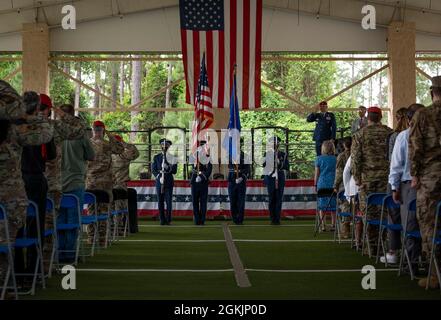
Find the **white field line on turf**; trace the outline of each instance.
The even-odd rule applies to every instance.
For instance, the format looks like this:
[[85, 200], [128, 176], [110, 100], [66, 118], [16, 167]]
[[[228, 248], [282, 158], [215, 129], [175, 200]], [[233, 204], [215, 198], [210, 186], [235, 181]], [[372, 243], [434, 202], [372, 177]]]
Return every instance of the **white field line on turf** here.
[[229, 254], [230, 261], [233, 267], [235, 276], [236, 282], [239, 287], [251, 287], [251, 284], [245, 270], [239, 254], [235, 245], [231, 232], [227, 223], [223, 223], [222, 228], [223, 226], [223, 231], [227, 249]]
[[118, 242], [168, 242], [172, 243], [175, 242], [181, 242], [185, 243], [186, 242], [191, 243], [204, 242], [225, 242], [225, 240], [223, 239], [211, 239], [207, 240], [201, 239], [174, 239], [176, 240], [170, 239], [135, 239], [131, 240], [118, 240]]
[[[306, 239], [302, 240], [284, 239], [234, 239], [235, 242], [279, 242], [283, 243], [284, 242], [303, 243], [308, 243], [313, 242], [311, 243], [318, 242], [335, 242], [334, 240], [328, 239], [330, 240], [325, 239], [319, 240], [321, 239], [312, 239], [310, 240]], [[340, 242], [351, 242], [351, 240], [343, 240]]]
[[[239, 225], [229, 224], [229, 227], [236, 227], [240, 228], [249, 227], [270, 227], [274, 228], [287, 227], [314, 227], [314, 224], [285, 224], [274, 226], [275, 225], [265, 224], [257, 224]], [[169, 225], [165, 226], [153, 224], [140, 224], [137, 226], [142, 227], [150, 227], [171, 228], [201, 228], [201, 229], [213, 227], [222, 227], [222, 224], [213, 224], [201, 226], [191, 225]]]
[[[139, 227], [149, 227], [170, 228], [198, 228], [202, 229], [207, 228], [219, 228], [223, 226], [220, 224], [206, 225], [202, 226], [190, 225], [175, 225], [165, 226], [149, 224], [140, 224]], [[238, 225], [230, 224], [229, 227], [235, 227], [239, 228], [250, 227], [269, 227], [273, 228], [288, 227], [309, 227], [313, 228], [315, 226], [312, 224], [286, 225], [280, 225], [274, 226], [269, 224], [267, 225], [263, 224], [249, 225]]]
[[[337, 273], [354, 272], [359, 273], [363, 270], [359, 269], [325, 269], [321, 270], [319, 269], [315, 270], [301, 269], [285, 269], [287, 270], [281, 269], [261, 269], [247, 268], [244, 270], [252, 272], [259, 272], [280, 273]], [[395, 268], [394, 269], [390, 268], [392, 269], [375, 269], [375, 271], [384, 272], [396, 272], [399, 270]]]
[[81, 272], [181, 272], [198, 273], [221, 272], [232, 272], [235, 270], [233, 269], [121, 269], [113, 268], [109, 269], [97, 268], [96, 269], [92, 268], [79, 268], [74, 270]]
[[[106, 269], [102, 268], [80, 268], [75, 271], [84, 272], [173, 272], [196, 273], [207, 273], [214, 272], [212, 273], [223, 272], [234, 272], [234, 269], [126, 269], [110, 268]], [[348, 272], [360, 273], [362, 269], [325, 269], [321, 270], [293, 269], [264, 269], [246, 268], [245, 271], [250, 272], [256, 272], [279, 273], [350, 273]], [[399, 270], [395, 268], [391, 269], [376, 269], [376, 271], [383, 272], [396, 272]]]
[[[186, 243], [184, 242], [193, 243], [214, 243], [225, 242], [225, 239], [174, 239], [176, 240], [170, 239], [134, 239], [132, 240], [118, 240], [118, 242], [161, 242], [172, 243], [174, 242], [179, 243], [179, 242]], [[265, 242], [272, 243], [270, 242], [279, 243], [303, 243], [326, 242], [334, 242], [334, 240], [323, 240], [317, 239], [309, 240], [305, 239], [305, 240], [281, 239], [233, 239], [233, 242]], [[340, 242], [350, 242], [350, 240], [343, 240]]]

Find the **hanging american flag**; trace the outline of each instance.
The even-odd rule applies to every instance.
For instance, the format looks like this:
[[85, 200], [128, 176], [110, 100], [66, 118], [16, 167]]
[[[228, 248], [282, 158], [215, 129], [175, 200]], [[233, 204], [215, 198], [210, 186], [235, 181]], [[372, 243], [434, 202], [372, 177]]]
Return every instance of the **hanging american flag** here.
[[207, 61], [207, 69], [212, 90], [212, 101], [213, 107], [220, 108], [229, 107], [233, 70], [237, 64], [237, 94], [239, 106], [243, 109], [259, 108], [261, 100], [261, 45], [262, 23], [262, 0], [180, 0], [181, 43], [186, 81], [186, 103], [193, 104], [197, 90], [196, 85], [199, 77], [200, 67], [200, 58], [206, 51]]
[[213, 122], [213, 115], [211, 93], [207, 72], [205, 65], [205, 54], [203, 54], [201, 63], [201, 67], [196, 96], [195, 105], [195, 113], [192, 131], [192, 153], [196, 151], [199, 132], [210, 127]]

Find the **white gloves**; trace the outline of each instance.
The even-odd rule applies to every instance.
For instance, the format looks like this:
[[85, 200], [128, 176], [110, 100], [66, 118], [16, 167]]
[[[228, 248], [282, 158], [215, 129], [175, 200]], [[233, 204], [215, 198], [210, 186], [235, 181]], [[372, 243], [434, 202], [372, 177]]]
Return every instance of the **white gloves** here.
[[199, 175], [197, 176], [195, 181], [197, 182], [195, 183], [199, 183], [203, 180], [202, 179]]
[[278, 174], [276, 170], [272, 175], [273, 178], [276, 178], [277, 174]]
[[240, 177], [235, 180], [236, 184], [240, 184], [243, 180], [243, 179], [244, 178]]
[[160, 184], [164, 184], [164, 179], [162, 176], [160, 179]]
[[169, 167], [168, 164], [164, 163], [162, 165], [162, 170], [168, 170]]

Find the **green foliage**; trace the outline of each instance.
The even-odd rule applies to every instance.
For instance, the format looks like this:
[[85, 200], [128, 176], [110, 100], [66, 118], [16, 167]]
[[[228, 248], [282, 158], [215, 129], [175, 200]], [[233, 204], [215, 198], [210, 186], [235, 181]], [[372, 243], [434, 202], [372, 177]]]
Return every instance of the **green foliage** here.
[[[12, 73], [15, 69], [19, 67], [19, 62], [15, 61], [0, 61], [0, 79], [4, 79], [4, 78]], [[20, 72], [10, 79], [7, 81], [17, 90], [18, 94], [22, 92], [22, 77], [21, 72]]]
[[[339, 91], [383, 65], [384, 61], [356, 61], [346, 62], [324, 61], [263, 61], [262, 66], [262, 79], [309, 107]], [[264, 126], [279, 126], [290, 130], [288, 150], [291, 162], [292, 171], [297, 172], [300, 178], [308, 178], [312, 176], [313, 163], [315, 156], [311, 132], [314, 128], [314, 123], [306, 123], [306, 112], [267, 112], [241, 111], [242, 129], [248, 129]], [[123, 62], [123, 75], [119, 74], [121, 66], [120, 62], [98, 62], [92, 61], [79, 64], [72, 62], [58, 63], [58, 67], [68, 72], [75, 77], [77, 68], [81, 67], [82, 80], [94, 88], [97, 72], [99, 76], [98, 86], [101, 92], [110, 97], [115, 80], [112, 76], [112, 66], [118, 69], [117, 87], [118, 85], [117, 100], [125, 106], [131, 105], [131, 88], [132, 63]], [[138, 122], [140, 131], [162, 126], [175, 126], [189, 129], [189, 123], [193, 118], [193, 112], [140, 112], [136, 115], [129, 112], [95, 113], [85, 111], [80, 113], [90, 124], [96, 117], [104, 120], [109, 130], [130, 130], [132, 121]], [[386, 70], [374, 76], [372, 81], [368, 80], [352, 88], [329, 102], [331, 112], [334, 108], [355, 108], [361, 104], [377, 104], [383, 107], [387, 106], [388, 87]], [[167, 84], [168, 62], [144, 62], [141, 78], [141, 99], [153, 95]], [[74, 103], [76, 84], [58, 72], [51, 72], [50, 94], [55, 104]], [[262, 108], [281, 108], [296, 107], [295, 103], [262, 85]], [[185, 103], [185, 80], [181, 82], [170, 90], [170, 108], [178, 109], [188, 107]], [[429, 88], [431, 81], [417, 74], [416, 79], [417, 101], [427, 105], [431, 103]], [[358, 112], [335, 112], [338, 128], [348, 128]], [[165, 91], [143, 104], [138, 108], [162, 108], [166, 106], [166, 95]], [[417, 61], [418, 66], [432, 76], [440, 74], [441, 62]], [[150, 162], [145, 151], [148, 138], [146, 133], [138, 133], [133, 141], [140, 144], [144, 149], [138, 162]], [[20, 65], [17, 61], [1, 61], [0, 66], [0, 78], [5, 77]], [[94, 93], [82, 88], [80, 98], [80, 108], [92, 107]], [[170, 81], [174, 81], [183, 76], [183, 63], [174, 61]], [[21, 93], [22, 77], [20, 72], [9, 81]], [[136, 176], [142, 171], [146, 170], [146, 164], [134, 163], [131, 172]], [[162, 136], [163, 132], [155, 132], [151, 135], [153, 144]], [[111, 103], [102, 98], [99, 107], [111, 108]], [[310, 55], [289, 54], [285, 57], [310, 57]], [[119, 87], [121, 77], [124, 85], [122, 96]], [[128, 140], [130, 135], [124, 134], [124, 138]], [[388, 120], [385, 114], [384, 121]]]

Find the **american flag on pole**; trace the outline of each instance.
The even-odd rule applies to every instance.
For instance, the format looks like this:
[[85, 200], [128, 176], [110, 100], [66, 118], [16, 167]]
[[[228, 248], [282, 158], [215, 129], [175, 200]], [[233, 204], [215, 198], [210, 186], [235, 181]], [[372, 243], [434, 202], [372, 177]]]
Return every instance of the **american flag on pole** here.
[[238, 104], [244, 109], [259, 108], [261, 103], [261, 46], [262, 24], [262, 0], [180, 0], [181, 42], [186, 83], [186, 100], [187, 104], [193, 104], [197, 90], [196, 86], [199, 78], [201, 56], [206, 52], [208, 79], [212, 89], [212, 107], [223, 108], [229, 105], [234, 66], [237, 65], [237, 90]]
[[207, 71], [205, 65], [205, 54], [203, 55], [201, 63], [200, 78], [199, 76], [197, 91], [195, 103], [195, 113], [192, 131], [192, 154], [196, 151], [199, 132], [210, 127], [213, 122], [213, 112], [210, 87], [209, 85]]

